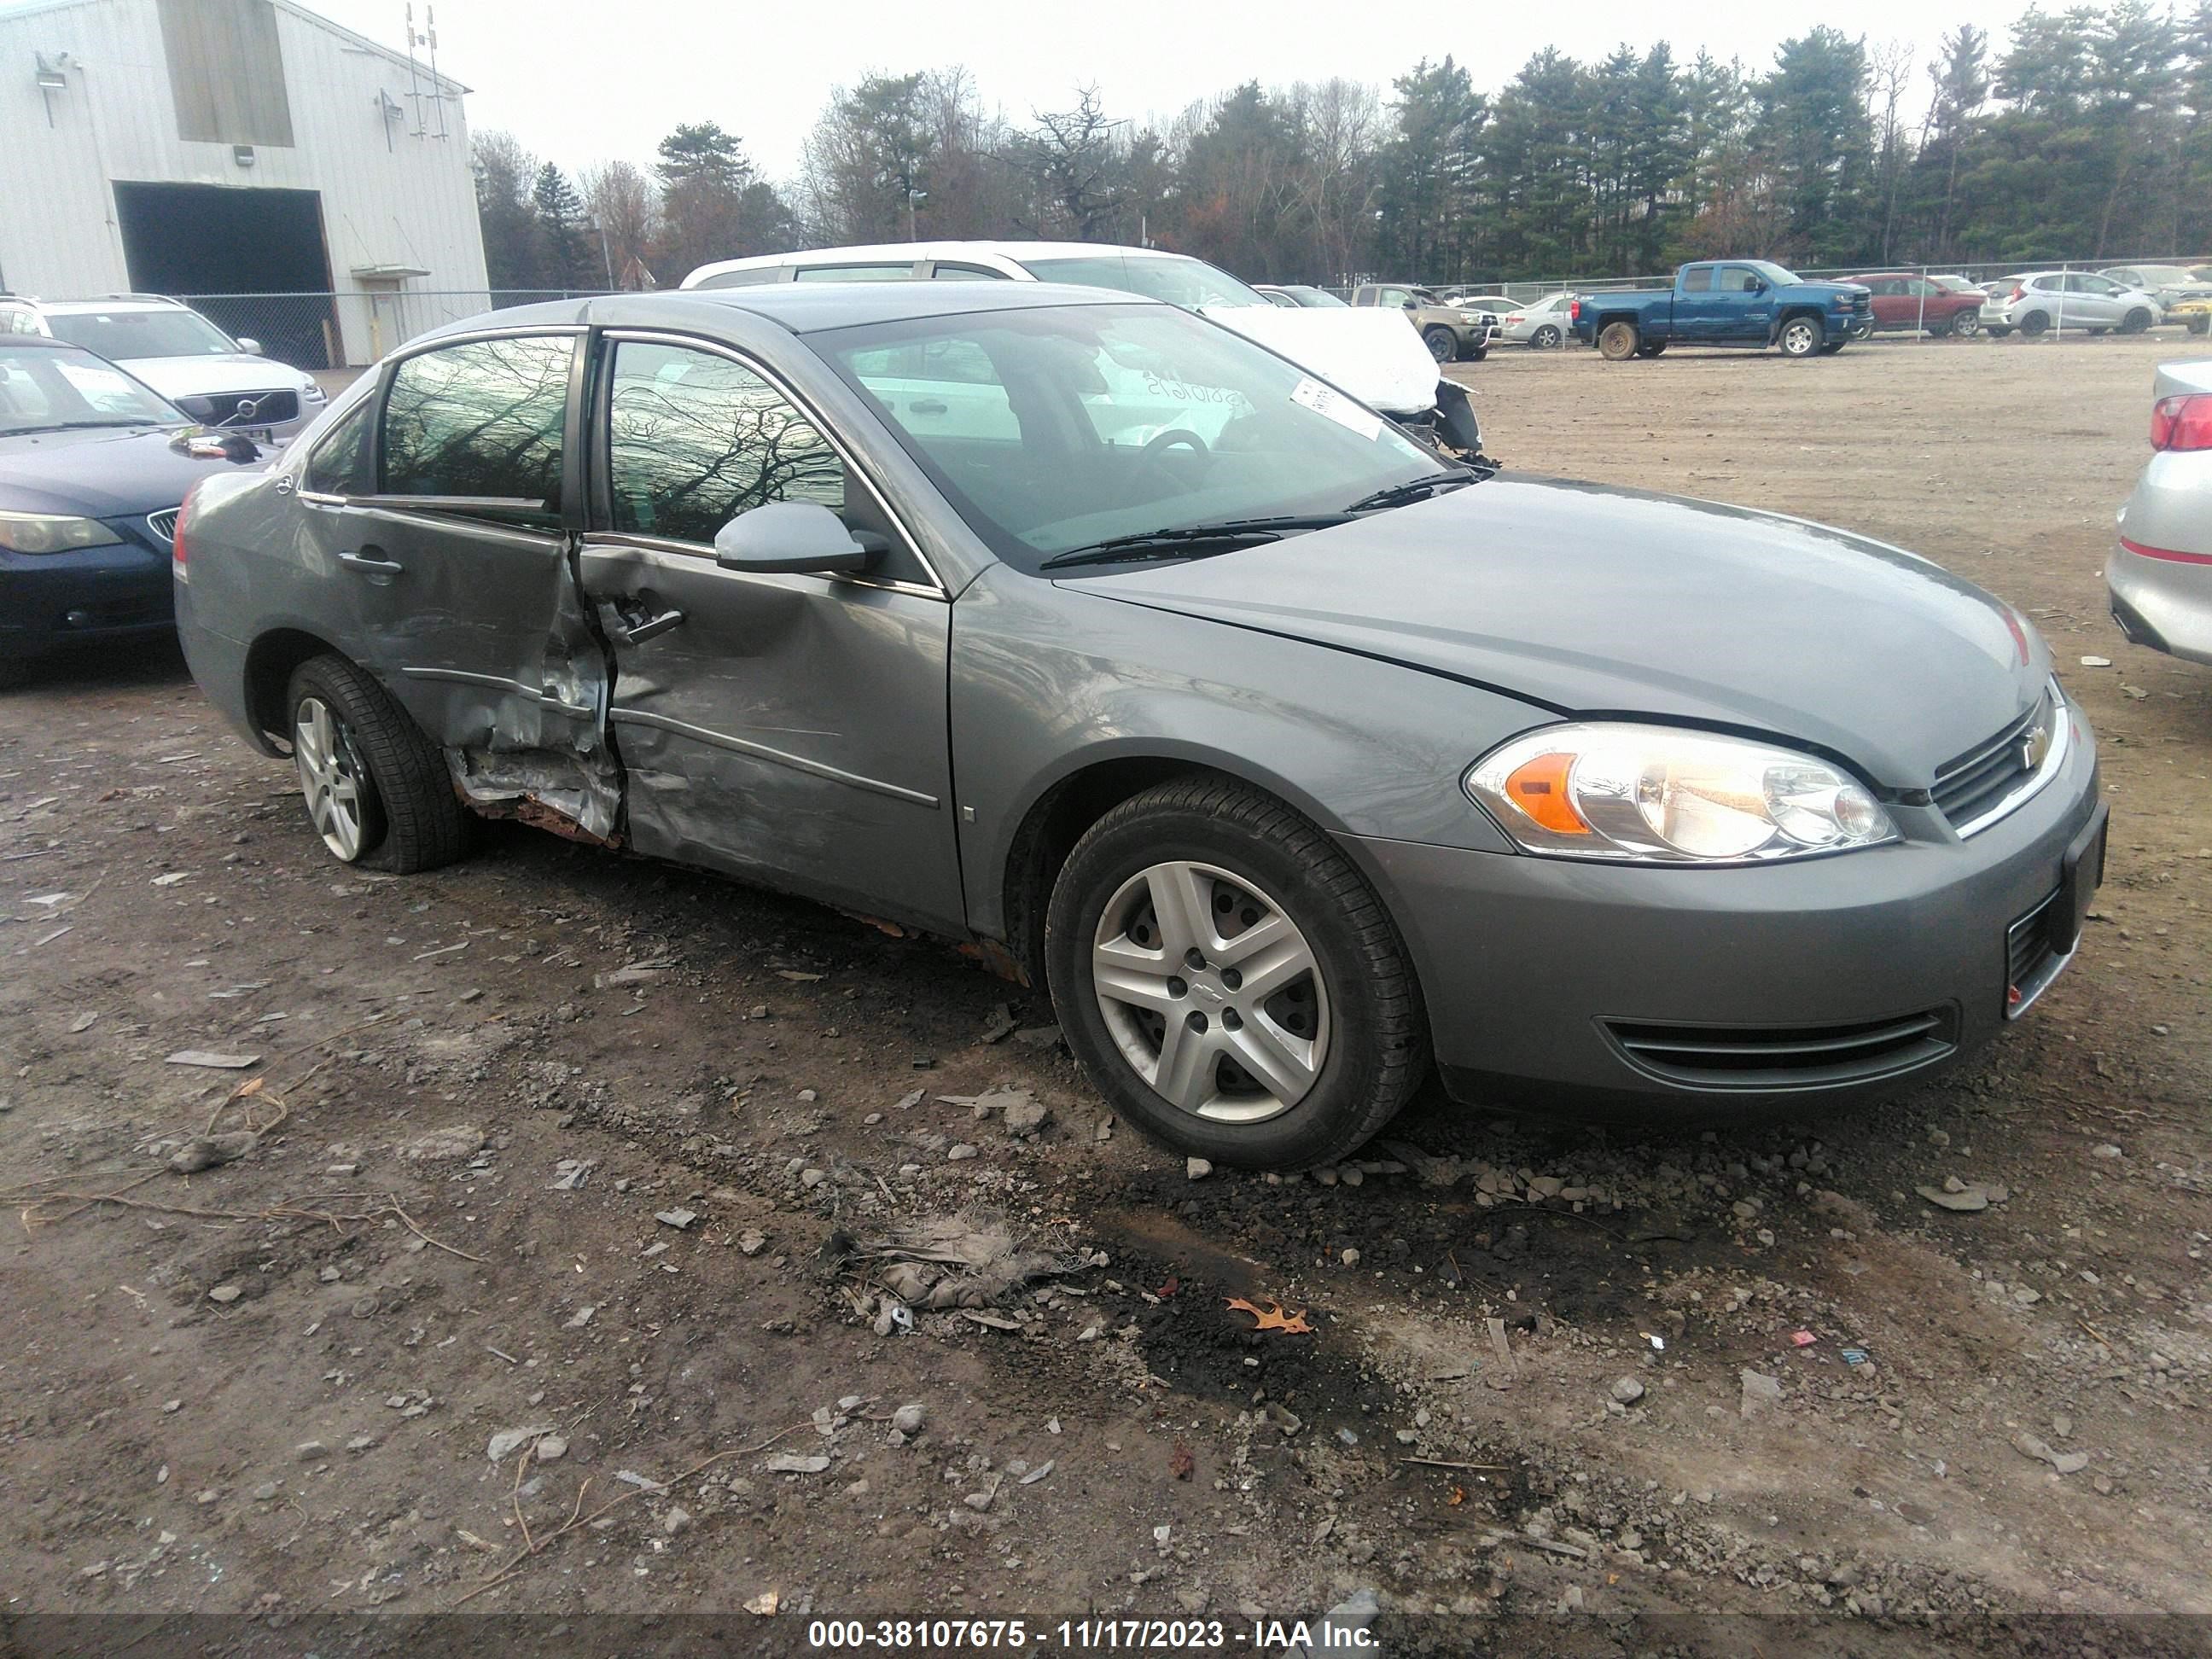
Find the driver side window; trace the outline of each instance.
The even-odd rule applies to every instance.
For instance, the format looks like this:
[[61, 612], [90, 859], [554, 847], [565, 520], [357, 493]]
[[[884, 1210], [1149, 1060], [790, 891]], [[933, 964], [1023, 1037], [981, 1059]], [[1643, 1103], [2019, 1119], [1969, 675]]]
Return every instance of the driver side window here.
[[1759, 281], [1755, 273], [1743, 267], [1726, 267], [1721, 273], [1718, 285], [1720, 291], [1730, 293], [1747, 293], [1753, 290]]

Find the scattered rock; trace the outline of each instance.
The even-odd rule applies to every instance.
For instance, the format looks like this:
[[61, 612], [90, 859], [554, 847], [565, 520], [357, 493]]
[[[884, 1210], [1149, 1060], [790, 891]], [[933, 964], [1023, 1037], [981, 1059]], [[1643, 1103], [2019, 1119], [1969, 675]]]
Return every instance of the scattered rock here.
[[926, 1420], [927, 1408], [921, 1402], [911, 1402], [900, 1406], [893, 1413], [890, 1419], [891, 1427], [900, 1433], [910, 1436], [919, 1431]]
[[2080, 1451], [2060, 1453], [2036, 1436], [2023, 1431], [2014, 1436], [2011, 1443], [2023, 1455], [2049, 1463], [2060, 1475], [2071, 1474], [2086, 1467], [2089, 1461], [2088, 1454]]
[[2118, 1146], [2107, 1143], [2099, 1145], [2091, 1148], [2091, 1156], [2102, 1159], [2119, 1159], [2124, 1155]]
[[656, 1212], [654, 1218], [657, 1222], [679, 1231], [689, 1230], [697, 1219], [696, 1212], [680, 1207]]
[[534, 1462], [541, 1463], [556, 1461], [564, 1456], [568, 1448], [568, 1443], [565, 1437], [556, 1434], [546, 1434], [538, 1439], [532, 1449], [532, 1455]]
[[1988, 1195], [1980, 1188], [1962, 1186], [1956, 1191], [1923, 1183], [1914, 1188], [1917, 1195], [1936, 1207], [1953, 1212], [1972, 1212], [1987, 1209], [1990, 1201]]
[[192, 1174], [234, 1162], [251, 1152], [258, 1144], [258, 1136], [251, 1131], [242, 1130], [194, 1136], [168, 1158], [167, 1166], [173, 1173]]
[[209, 1299], [222, 1304], [232, 1304], [240, 1299], [243, 1294], [242, 1288], [235, 1285], [227, 1284], [212, 1288], [207, 1294]]
[[1049, 1108], [1025, 1094], [1020, 1100], [1010, 1102], [1004, 1109], [1004, 1122], [1008, 1133], [1018, 1135], [1034, 1133], [1042, 1129], [1050, 1116]]
[[1741, 1370], [1740, 1417], [1751, 1419], [1778, 1405], [1783, 1398], [1781, 1384], [1776, 1377], [1747, 1369]]
[[501, 1431], [492, 1435], [488, 1443], [487, 1457], [496, 1465], [507, 1455], [553, 1431], [555, 1425], [534, 1425]]
[[1621, 1376], [1611, 1385], [1610, 1394], [1613, 1399], [1623, 1405], [1633, 1405], [1645, 1395], [1645, 1386], [1638, 1380], [1632, 1376]]
[[947, 1155], [948, 1161], [963, 1161], [975, 1158], [979, 1155], [979, 1149], [975, 1146], [965, 1143], [959, 1143], [952, 1146], [949, 1150]]
[[693, 1524], [693, 1517], [688, 1510], [679, 1506], [672, 1506], [659, 1517], [659, 1528], [665, 1535], [672, 1538], [688, 1531]]
[[809, 1455], [786, 1453], [771, 1455], [764, 1466], [769, 1472], [785, 1474], [818, 1474], [829, 1468], [830, 1460], [825, 1455]]
[[756, 1255], [763, 1248], [767, 1241], [766, 1235], [757, 1228], [748, 1228], [740, 1234], [737, 1242], [739, 1249], [744, 1255], [750, 1256]]
[[398, 1155], [407, 1161], [421, 1163], [444, 1162], [471, 1156], [486, 1146], [486, 1137], [483, 1129], [469, 1125], [456, 1125], [432, 1131], [398, 1146]]
[[1203, 1179], [1212, 1173], [1213, 1166], [1210, 1161], [1202, 1158], [1192, 1157], [1187, 1158], [1186, 1166], [1187, 1179], [1193, 1181]]

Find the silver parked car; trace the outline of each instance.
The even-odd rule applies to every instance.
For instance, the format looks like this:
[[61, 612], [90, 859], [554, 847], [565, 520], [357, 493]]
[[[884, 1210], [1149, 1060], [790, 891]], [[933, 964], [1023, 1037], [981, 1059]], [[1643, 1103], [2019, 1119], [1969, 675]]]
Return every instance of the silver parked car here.
[[1523, 306], [1514, 306], [1500, 315], [1499, 337], [1505, 342], [1547, 349], [1562, 345], [1571, 318], [1571, 308], [1577, 295], [1563, 290]]
[[2212, 359], [2200, 357], [2162, 364], [2155, 373], [2150, 440], [2154, 453], [2118, 515], [2118, 545], [2106, 559], [2108, 595], [2112, 615], [2130, 641], [2201, 663], [2212, 664]]
[[1990, 285], [1997, 307], [1995, 319], [1985, 306], [1982, 319], [1993, 334], [2015, 330], [2032, 338], [2051, 331], [2139, 333], [2163, 321], [2163, 309], [2152, 295], [2090, 272], [2043, 271], [2021, 274], [2008, 279], [2008, 285]]
[[176, 532], [179, 620], [195, 678], [251, 742], [293, 762], [313, 829], [337, 859], [418, 871], [460, 854], [471, 808], [763, 882], [995, 951], [1050, 995], [1073, 1052], [1115, 1109], [1185, 1152], [1251, 1166], [1300, 1167], [1339, 1158], [1377, 1130], [1436, 1064], [1453, 1096], [1653, 1113], [1817, 1108], [1942, 1064], [2003, 1028], [2070, 959], [2100, 869], [2104, 823], [2091, 731], [2057, 690], [2046, 647], [2013, 607], [1899, 549], [1765, 513], [1451, 465], [1310, 372], [1187, 310], [1097, 290], [1008, 282], [765, 285], [508, 309], [416, 340], [349, 394], [270, 474], [203, 483]]

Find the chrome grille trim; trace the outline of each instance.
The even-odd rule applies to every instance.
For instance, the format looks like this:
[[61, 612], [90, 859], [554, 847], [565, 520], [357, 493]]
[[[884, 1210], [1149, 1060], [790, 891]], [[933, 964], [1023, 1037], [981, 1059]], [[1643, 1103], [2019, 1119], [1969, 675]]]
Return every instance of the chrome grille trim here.
[[181, 508], [171, 508], [148, 515], [145, 520], [148, 528], [155, 538], [166, 544], [173, 544], [175, 527]]
[[[2071, 746], [2071, 724], [2068, 706], [2054, 679], [2036, 706], [1994, 738], [1940, 770], [1931, 793], [1935, 802], [1961, 840], [1972, 836], [2009, 815], [2045, 787], [2063, 766]], [[2040, 764], [2030, 770], [2023, 750], [2029, 735], [2039, 722], [2047, 725], [2051, 738]]]

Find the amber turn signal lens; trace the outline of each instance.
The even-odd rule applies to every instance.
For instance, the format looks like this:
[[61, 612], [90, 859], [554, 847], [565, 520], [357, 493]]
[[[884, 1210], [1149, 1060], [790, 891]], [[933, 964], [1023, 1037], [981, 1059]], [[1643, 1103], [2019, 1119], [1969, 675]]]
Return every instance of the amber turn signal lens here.
[[1577, 811], [1568, 791], [1569, 775], [1576, 757], [1566, 753], [1550, 753], [1536, 756], [1510, 773], [1505, 781], [1505, 793], [1516, 806], [1538, 824], [1557, 834], [1585, 835], [1591, 832], [1589, 825]]

